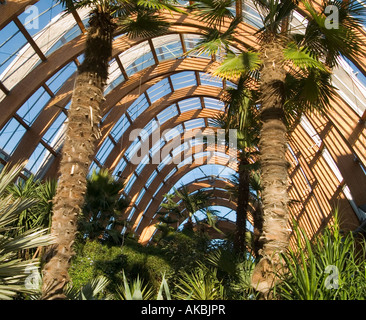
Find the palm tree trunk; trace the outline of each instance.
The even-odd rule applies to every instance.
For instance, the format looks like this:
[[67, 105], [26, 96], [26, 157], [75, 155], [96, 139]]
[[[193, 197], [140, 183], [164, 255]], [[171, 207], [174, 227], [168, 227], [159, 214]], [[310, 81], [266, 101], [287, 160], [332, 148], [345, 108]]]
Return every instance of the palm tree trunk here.
[[261, 74], [261, 118], [262, 124], [259, 143], [262, 187], [263, 221], [263, 232], [261, 238], [263, 245], [261, 252], [261, 259], [253, 272], [252, 283], [257, 289], [265, 295], [269, 292], [277, 279], [273, 274], [281, 269], [280, 253], [287, 249], [289, 241], [289, 232], [285, 229], [288, 222], [288, 197], [287, 193], [288, 181], [287, 162], [285, 157], [287, 145], [286, 128], [284, 121], [283, 98], [283, 91], [286, 72], [283, 68], [283, 48], [279, 39], [274, 39], [262, 47], [262, 54], [263, 68]]
[[243, 156], [240, 160], [239, 168], [238, 172], [239, 176], [238, 197], [237, 209], [236, 214], [236, 229], [234, 241], [234, 250], [239, 253], [244, 253], [246, 249], [246, 230], [247, 212], [249, 200], [249, 170], [244, 166], [249, 164], [248, 160]]
[[260, 256], [259, 252], [261, 252], [262, 246], [260, 239], [261, 234], [262, 236], [263, 228], [263, 227], [262, 206], [258, 199], [258, 202], [255, 210], [253, 213], [253, 253], [256, 259]]
[[85, 58], [79, 69], [79, 73], [75, 82], [71, 105], [68, 116], [68, 126], [62, 152], [62, 157], [60, 165], [60, 174], [54, 202], [51, 233], [56, 236], [57, 243], [48, 249], [45, 256], [46, 262], [43, 271], [43, 289], [42, 299], [65, 299], [64, 287], [69, 280], [68, 270], [73, 253], [73, 244], [76, 236], [78, 216], [83, 205], [86, 191], [87, 174], [95, 151], [96, 142], [99, 137], [100, 105], [103, 98], [104, 85], [108, 74], [108, 62], [112, 48], [112, 36], [114, 28], [110, 15], [96, 12], [92, 13], [86, 45]]

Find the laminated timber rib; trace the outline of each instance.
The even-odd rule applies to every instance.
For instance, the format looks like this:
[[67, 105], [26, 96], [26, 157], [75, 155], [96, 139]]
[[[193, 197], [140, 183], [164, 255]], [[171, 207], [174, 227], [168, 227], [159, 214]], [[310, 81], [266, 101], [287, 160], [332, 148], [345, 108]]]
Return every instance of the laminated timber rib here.
[[[290, 136], [289, 146], [297, 157], [288, 151], [290, 182], [289, 192], [292, 199], [296, 201], [291, 208], [291, 214], [306, 230], [310, 237], [316, 234], [327, 222], [333, 209], [337, 204], [340, 208], [343, 226], [347, 229], [354, 229], [360, 224], [343, 191], [344, 185], [349, 188], [356, 205], [366, 204], [364, 193], [366, 182], [364, 171], [366, 164], [366, 147], [365, 111], [360, 117], [341, 96], [335, 96], [332, 102], [333, 107], [324, 115], [315, 114], [305, 115], [321, 139], [321, 146], [316, 145], [311, 137], [301, 125], [297, 126]], [[153, 50], [153, 40], [145, 38], [132, 39], [117, 35], [113, 45], [113, 53], [111, 59], [115, 58], [120, 67], [125, 79], [108, 94], [102, 106], [102, 111], [105, 118], [101, 124], [102, 137], [98, 143], [97, 152], [110, 133], [115, 124], [133, 102], [155, 84], [177, 73], [185, 71], [209, 72], [216, 63], [208, 59], [188, 57], [160, 62], [155, 55], [155, 64], [128, 77], [118, 56], [123, 53], [147, 40]], [[84, 33], [66, 43], [39, 63], [35, 68], [23, 77], [19, 75], [19, 82], [6, 95], [0, 103], [0, 129], [4, 126], [24, 103], [58, 71], [83, 53], [86, 38]], [[112, 172], [132, 142], [127, 139], [132, 129], [143, 128], [163, 109], [177, 102], [194, 96], [220, 99], [222, 89], [198, 84], [196, 85], [173, 91], [149, 106], [131, 125], [119, 141], [115, 141], [115, 145], [104, 164]], [[49, 102], [26, 132], [8, 161], [15, 162], [23, 158], [29, 158], [45, 133], [61, 112], [67, 113], [66, 106], [71, 98], [75, 74], [73, 74]], [[141, 234], [140, 241], [146, 243], [154, 232], [153, 217], [163, 197], [178, 180], [200, 164], [194, 163], [180, 167], [166, 182], [154, 198], [148, 210], [144, 212], [154, 193], [151, 189], [147, 189], [139, 204], [135, 208], [135, 213], [131, 220], [137, 228], [137, 233]], [[202, 35], [205, 30], [205, 25], [193, 17], [175, 13], [166, 15], [167, 20], [172, 24], [167, 34], [178, 34], [184, 47], [183, 35], [193, 34]], [[258, 47], [254, 33], [257, 29], [242, 22], [235, 35], [235, 45], [240, 51]], [[38, 1], [9, 1], [2, 8], [6, 14], [0, 16], [0, 29], [13, 20], [29, 5]], [[171, 128], [189, 119], [199, 117], [206, 119], [214, 116], [218, 111], [204, 108], [182, 113], [164, 123], [163, 128]], [[139, 174], [129, 193], [133, 202], [156, 166], [147, 164]], [[324, 149], [329, 151], [343, 178], [340, 182], [323, 156]], [[154, 185], [159, 185], [177, 164], [173, 163], [164, 167], [155, 178]], [[366, 76], [366, 59], [364, 55], [357, 61], [352, 61]], [[51, 176], [57, 174], [58, 158], [57, 156], [45, 176]], [[129, 162], [124, 172], [129, 178], [137, 167]], [[225, 165], [227, 158], [223, 157], [217, 161]], [[76, 19], [80, 29], [84, 29], [80, 20]], [[362, 36], [366, 41], [366, 34], [363, 29]]]

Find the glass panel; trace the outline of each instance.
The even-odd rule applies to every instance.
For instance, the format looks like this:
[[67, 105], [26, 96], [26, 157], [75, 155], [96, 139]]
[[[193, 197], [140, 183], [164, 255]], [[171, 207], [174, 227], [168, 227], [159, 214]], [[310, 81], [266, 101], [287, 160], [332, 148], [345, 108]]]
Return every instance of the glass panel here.
[[41, 87], [35, 92], [17, 112], [18, 115], [29, 125], [31, 125], [48, 102], [51, 98], [47, 92]]
[[193, 119], [185, 122], [184, 125], [185, 129], [187, 130], [196, 128], [205, 127], [205, 122], [203, 118], [199, 118], [197, 119]]
[[3, 28], [0, 32], [0, 38], [5, 41], [1, 41], [0, 48], [0, 80], [4, 81], [4, 73], [7, 68], [11, 64], [14, 59], [20, 55], [19, 51], [23, 46], [27, 44], [27, 41], [23, 35], [16, 26], [14, 22], [11, 22]]
[[113, 175], [120, 177], [122, 177], [123, 170], [124, 170], [127, 165], [127, 162], [122, 158], [118, 164], [113, 172]]
[[140, 202], [142, 198], [146, 192], [146, 189], [143, 187], [140, 192], [135, 202], [135, 203], [137, 206]]
[[73, 73], [77, 71], [76, 63], [72, 62], [71, 62], [64, 67], [52, 76], [46, 83], [53, 93], [57, 93], [58, 90], [64, 85], [67, 80]]
[[200, 72], [199, 74], [202, 86], [203, 85], [209, 85], [218, 87], [222, 88], [223, 84], [223, 80], [218, 77], [214, 76], [210, 74]]
[[301, 117], [301, 122], [300, 122], [303, 127], [308, 134], [314, 141], [317, 146], [320, 147], [321, 143], [321, 140], [319, 136], [316, 132], [316, 131], [310, 123], [308, 119], [304, 116]]
[[44, 0], [36, 2], [34, 5], [27, 7], [25, 11], [18, 16], [19, 19], [25, 27], [30, 35], [33, 36], [39, 31], [46, 27], [52, 19], [53, 19], [63, 11], [63, 7], [60, 3], [53, 0]]
[[[202, 36], [193, 34], [184, 34], [183, 36], [187, 52], [195, 48], [200, 40], [202, 40]], [[210, 58], [210, 56], [208, 53], [202, 54], [198, 54], [194, 51], [190, 53], [189, 56], [196, 57], [206, 58]]]
[[177, 170], [176, 168], [173, 168], [169, 174], [164, 178], [164, 182], [166, 182], [169, 178], [173, 176]]
[[199, 98], [190, 98], [178, 102], [178, 105], [181, 113], [183, 113], [187, 111], [199, 109], [202, 109], [201, 103]]
[[171, 75], [171, 77], [170, 77], [172, 81], [174, 90], [177, 90], [186, 87], [192, 86], [196, 86], [197, 84], [195, 74], [193, 71], [184, 71], [186, 72], [181, 72]]
[[114, 126], [110, 133], [113, 138], [117, 143], [121, 137], [130, 125], [130, 123], [128, 119], [124, 113]]
[[40, 143], [36, 148], [33, 153], [30, 157], [28, 163], [26, 164], [26, 168], [34, 174], [37, 174], [38, 171], [43, 164], [48, 158], [50, 156], [50, 152]]
[[161, 183], [160, 184], [156, 190], [153, 195], [153, 197], [155, 197], [162, 187], [164, 185], [163, 182]]
[[183, 52], [181, 43], [179, 35], [175, 34], [171, 35], [168, 35], [159, 37], [152, 39], [155, 50], [159, 61], [160, 61], [177, 58], [182, 56]]
[[172, 106], [168, 107], [157, 115], [157, 119], [158, 119], [160, 125], [161, 125], [168, 120], [178, 115], [178, 110], [176, 106], [174, 105], [170, 105]]
[[144, 42], [133, 47], [120, 54], [119, 57], [123, 65], [128, 76], [130, 76], [135, 73], [156, 63], [155, 62], [148, 43], [147, 41]]
[[111, 140], [107, 137], [103, 143], [96, 156], [96, 159], [102, 164], [104, 164], [105, 161], [112, 149], [113, 149], [114, 145]]
[[115, 59], [112, 59], [109, 64], [109, 75], [107, 81], [106, 88], [104, 93], [105, 95], [119, 84], [125, 80], [123, 75], [122, 74], [118, 64]]
[[125, 194], [128, 194], [131, 189], [131, 188], [135, 181], [136, 181], [137, 177], [135, 174], [133, 174], [125, 186], [124, 189]]
[[62, 111], [44, 135], [42, 139], [48, 144], [52, 147], [54, 147], [60, 137], [59, 138], [60, 133], [62, 133], [65, 128], [64, 124], [67, 117], [66, 116]]
[[343, 182], [343, 177], [336, 164], [329, 152], [324, 146], [324, 148], [322, 154], [322, 155], [333, 172], [341, 184], [342, 180]]
[[146, 187], [147, 189], [153, 181], [157, 175], [158, 174], [157, 170], [154, 170], [148, 179], [145, 185]]
[[0, 132], [0, 148], [9, 155], [11, 155], [20, 141], [24, 134], [25, 134], [26, 130], [16, 119], [12, 118], [8, 122]]
[[146, 165], [147, 164], [149, 163], [149, 158], [147, 154], [141, 161], [137, 167], [135, 171], [136, 174], [139, 175], [140, 175], [140, 174]]
[[[14, 23], [12, 22], [2, 30], [0, 31], [1, 37], [7, 39], [0, 46], [0, 73], [1, 71], [0, 79], [8, 90], [11, 90], [37, 63], [41, 60], [34, 50], [28, 43], [22, 33], [18, 29]], [[3, 34], [5, 28], [8, 33]], [[8, 34], [12, 35], [9, 38]]]
[[128, 109], [127, 111], [130, 116], [131, 120], [133, 121], [144, 111], [149, 107], [149, 104], [147, 100], [144, 95], [145, 94], [143, 94], [139, 96]]
[[225, 104], [221, 101], [216, 99], [205, 97], [204, 96], [204, 100], [205, 106], [206, 108], [213, 109], [217, 110], [224, 111], [225, 107]]
[[171, 89], [169, 82], [167, 78], [165, 78], [154, 85], [147, 90], [147, 93], [151, 102], [152, 103], [153, 103], [167, 94], [172, 92]]

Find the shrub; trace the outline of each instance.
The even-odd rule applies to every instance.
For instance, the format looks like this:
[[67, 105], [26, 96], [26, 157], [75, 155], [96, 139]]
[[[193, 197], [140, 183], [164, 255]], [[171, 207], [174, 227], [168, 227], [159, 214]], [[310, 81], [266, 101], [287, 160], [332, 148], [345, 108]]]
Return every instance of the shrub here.
[[[338, 218], [336, 213], [333, 225], [326, 227], [323, 233], [321, 234], [312, 242], [308, 239], [305, 233], [298, 228], [295, 229], [297, 242], [297, 246], [296, 250], [290, 250], [283, 256], [287, 271], [282, 277], [282, 282], [274, 287], [274, 295], [277, 299], [292, 300], [348, 300], [365, 299], [366, 293], [366, 264], [364, 258], [364, 239], [359, 240], [355, 239], [352, 233], [343, 234], [340, 230]], [[357, 249], [357, 242], [361, 242], [361, 250]]]

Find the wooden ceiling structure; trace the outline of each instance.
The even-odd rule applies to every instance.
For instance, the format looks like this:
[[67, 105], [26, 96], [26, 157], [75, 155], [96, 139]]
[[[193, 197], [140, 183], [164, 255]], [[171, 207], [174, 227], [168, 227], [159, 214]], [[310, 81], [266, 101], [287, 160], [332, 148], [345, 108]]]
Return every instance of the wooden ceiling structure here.
[[[109, 168], [112, 172], [120, 171], [126, 182], [132, 181], [128, 194], [131, 204], [126, 213], [142, 243], [147, 243], [155, 231], [156, 213], [166, 193], [183, 177], [203, 163], [194, 158], [203, 148], [191, 148], [170, 156], [177, 159], [164, 166], [157, 164], [148, 164], [142, 167], [125, 155], [134, 142], [129, 140], [130, 134], [134, 129], [145, 128], [154, 120], [161, 125], [160, 131], [179, 127], [187, 129], [190, 120], [202, 119], [204, 127], [201, 123], [195, 128], [205, 130], [210, 127], [209, 119], [224, 111], [205, 105], [206, 99], [219, 101], [227, 84], [225, 81], [210, 83], [202, 78], [218, 63], [208, 58], [189, 55], [186, 41], [189, 37], [202, 35], [206, 26], [192, 15], [166, 14], [166, 20], [171, 23], [167, 36], [174, 36], [183, 55], [164, 60], [159, 58], [158, 39], [140, 38], [132, 39], [116, 34], [111, 60], [116, 64], [123, 79], [106, 94], [102, 107], [101, 136], [98, 144], [96, 156], [108, 139], [110, 146], [102, 162], [96, 157], [94, 161], [96, 166]], [[343, 229], [354, 230], [361, 223], [358, 207], [366, 204], [366, 111], [356, 112], [349, 101], [340, 93], [334, 98], [331, 108], [326, 115], [306, 114], [304, 124], [299, 124], [290, 135], [287, 157], [289, 162], [290, 196], [294, 201], [290, 208], [291, 216], [312, 237], [328, 222], [335, 207], [339, 208]], [[51, 145], [43, 137], [61, 113], [67, 118], [67, 108], [71, 98], [76, 72], [70, 75], [55, 93], [46, 82], [73, 61], [77, 66], [83, 53], [86, 37], [84, 24], [77, 12], [73, 14], [73, 23], [80, 28], [80, 34], [68, 41], [48, 55], [41, 49], [18, 18], [28, 5], [36, 4], [35, 0], [9, 0], [1, 5], [0, 31], [13, 21], [38, 56], [39, 62], [23, 74], [19, 74], [17, 81], [10, 87], [0, 78], [0, 131], [14, 118], [26, 129], [15, 149], [1, 161], [13, 163], [30, 158], [37, 146], [41, 145], [49, 152], [50, 159], [43, 168], [42, 177], [57, 177], [61, 142]], [[153, 62], [145, 68], [136, 69], [135, 73], [128, 73], [122, 60], [123, 54], [143, 45], [148, 46]], [[49, 94], [50, 98], [31, 123], [26, 122], [17, 112], [41, 87]], [[238, 50], [247, 50], [258, 46], [254, 35], [255, 27], [242, 21], [235, 35], [235, 45]], [[205, 164], [219, 164], [236, 170], [237, 164], [228, 160], [230, 156], [223, 149], [218, 153], [214, 146], [204, 146], [204, 151], [209, 153], [202, 157]], [[218, 189], [214, 188], [215, 204], [235, 208], [234, 201], [220, 189], [229, 182], [218, 181]], [[195, 83], [175, 89], [173, 76], [188, 73], [193, 75]], [[170, 89], [152, 102], [148, 91], [164, 80]], [[147, 106], [134, 120], [128, 111], [141, 96], [147, 101]], [[113, 131], [123, 115], [127, 119], [128, 127], [117, 139]], [[180, 104], [192, 98], [198, 99], [201, 108], [182, 110]], [[366, 55], [353, 63], [362, 74], [366, 76]], [[207, 187], [207, 180], [198, 180], [189, 185], [192, 191]], [[158, 116], [172, 106], [176, 109], [162, 124]], [[183, 161], [192, 156], [195, 161]], [[361, 36], [366, 39], [366, 31]]]

